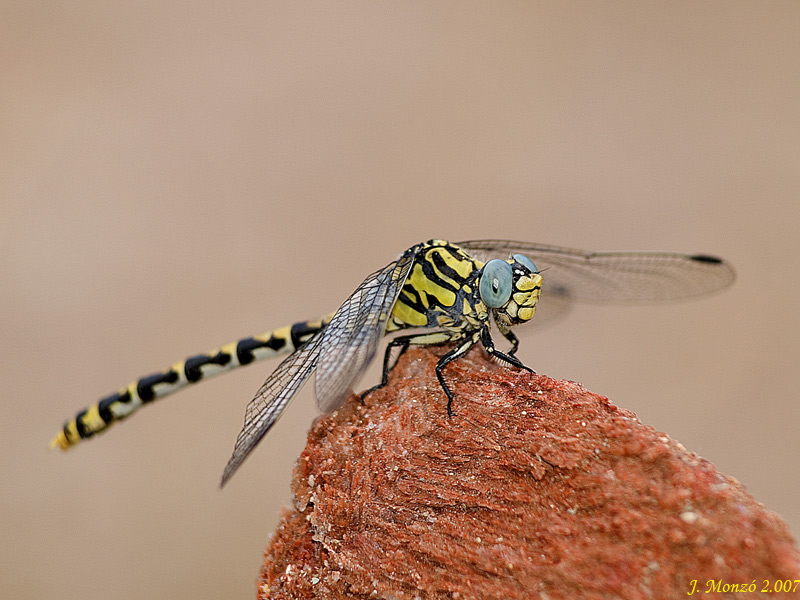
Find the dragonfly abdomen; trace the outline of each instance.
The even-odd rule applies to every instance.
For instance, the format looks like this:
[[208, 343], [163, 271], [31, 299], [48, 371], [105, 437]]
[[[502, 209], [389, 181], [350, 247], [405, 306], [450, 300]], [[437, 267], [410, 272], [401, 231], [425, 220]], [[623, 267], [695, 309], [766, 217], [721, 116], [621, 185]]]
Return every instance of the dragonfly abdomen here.
[[195, 355], [174, 364], [167, 370], [145, 376], [133, 382], [80, 411], [74, 418], [66, 422], [61, 431], [51, 440], [51, 448], [58, 447], [65, 450], [123, 420], [144, 405], [182, 389], [188, 385], [254, 362], [279, 355], [292, 353], [331, 321], [332, 314], [315, 321], [305, 321], [230, 343], [205, 353]]

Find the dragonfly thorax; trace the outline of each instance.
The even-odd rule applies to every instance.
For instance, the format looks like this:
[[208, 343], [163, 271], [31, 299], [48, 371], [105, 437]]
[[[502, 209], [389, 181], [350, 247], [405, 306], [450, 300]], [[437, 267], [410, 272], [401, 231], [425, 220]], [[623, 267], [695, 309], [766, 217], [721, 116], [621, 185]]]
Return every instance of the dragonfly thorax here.
[[397, 299], [386, 327], [387, 332], [408, 328], [440, 328], [460, 331], [478, 327], [488, 320], [488, 311], [477, 290], [477, 279], [483, 265], [456, 246], [441, 240], [431, 240], [414, 248], [414, 263]]

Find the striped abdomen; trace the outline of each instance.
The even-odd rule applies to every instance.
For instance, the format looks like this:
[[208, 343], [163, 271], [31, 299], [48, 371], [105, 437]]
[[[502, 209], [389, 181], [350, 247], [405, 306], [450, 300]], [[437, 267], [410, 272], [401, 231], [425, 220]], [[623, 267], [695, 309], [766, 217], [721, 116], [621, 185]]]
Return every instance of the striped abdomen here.
[[206, 353], [196, 355], [174, 364], [167, 370], [142, 377], [81, 411], [72, 419], [66, 422], [62, 430], [51, 441], [51, 448], [60, 447], [64, 451], [81, 441], [103, 431], [116, 422], [121, 421], [142, 406], [177, 391], [190, 384], [259, 360], [293, 352], [314, 334], [326, 326], [332, 318], [332, 313], [316, 321], [306, 321], [227, 344]]

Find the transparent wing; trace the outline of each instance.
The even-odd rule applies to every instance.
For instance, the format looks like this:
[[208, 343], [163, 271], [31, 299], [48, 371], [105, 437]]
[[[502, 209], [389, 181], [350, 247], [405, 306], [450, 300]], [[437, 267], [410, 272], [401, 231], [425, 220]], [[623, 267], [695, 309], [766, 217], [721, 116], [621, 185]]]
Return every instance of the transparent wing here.
[[374, 355], [378, 342], [384, 333], [386, 320], [414, 261], [414, 248], [407, 251], [396, 261], [368, 277], [344, 303], [334, 315], [329, 324], [283, 361], [265, 382], [247, 406], [244, 425], [237, 437], [233, 453], [226, 466], [221, 481], [221, 487], [225, 484], [279, 418], [288, 403], [317, 368], [316, 393], [320, 407], [327, 412], [335, 408], [346, 398], [352, 386], [360, 377]]
[[317, 401], [321, 410], [329, 412], [339, 407], [369, 365], [376, 351], [379, 342], [385, 332], [385, 325], [394, 304], [404, 284], [414, 260], [414, 248], [410, 248], [396, 261], [368, 277], [364, 281], [337, 311], [324, 332], [321, 344], [315, 384]]
[[225, 468], [220, 485], [222, 487], [278, 419], [286, 406], [307, 380], [316, 366], [320, 351], [320, 343], [325, 330], [324, 329], [317, 333], [291, 355], [282, 361], [275, 371], [270, 375], [246, 408], [244, 425], [237, 437], [233, 453]]
[[481, 258], [507, 258], [510, 253], [521, 253], [532, 259], [543, 276], [543, 300], [549, 295], [557, 295], [577, 300], [598, 303], [641, 303], [679, 300], [716, 292], [730, 285], [735, 280], [735, 272], [732, 266], [720, 258], [704, 255], [689, 255], [676, 253], [616, 252], [601, 253], [510, 240], [473, 240], [455, 244]]

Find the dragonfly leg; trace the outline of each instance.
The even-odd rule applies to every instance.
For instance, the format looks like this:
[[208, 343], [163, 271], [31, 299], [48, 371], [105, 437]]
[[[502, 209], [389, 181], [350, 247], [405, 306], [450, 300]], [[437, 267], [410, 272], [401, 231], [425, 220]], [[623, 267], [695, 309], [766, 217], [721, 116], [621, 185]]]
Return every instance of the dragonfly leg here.
[[[370, 388], [361, 394], [360, 399], [363, 401], [371, 393], [383, 387], [387, 384], [389, 374], [401, 357], [408, 349], [410, 344], [410, 338], [415, 336], [401, 336], [390, 341], [387, 345], [384, 356], [382, 371], [382, 377], [380, 383]], [[390, 368], [391, 355], [394, 348], [399, 346], [402, 348]]]
[[[436, 332], [434, 333], [422, 333], [400, 336], [393, 339], [387, 345], [384, 357], [381, 382], [361, 394], [362, 401], [367, 396], [373, 392], [385, 386], [388, 381], [389, 373], [393, 370], [400, 358], [408, 349], [412, 345], [434, 345], [446, 343], [451, 340], [452, 335], [447, 332]], [[400, 347], [400, 351], [394, 361], [390, 360], [392, 352], [395, 347]]]
[[512, 344], [512, 348], [510, 350], [507, 354], [510, 356], [515, 356], [519, 346], [519, 340], [515, 333], [510, 330], [502, 331], [501, 332], [506, 339]]
[[453, 417], [452, 404], [454, 395], [445, 381], [443, 374], [443, 368], [451, 362], [464, 355], [477, 341], [476, 336], [472, 336], [459, 346], [450, 351], [440, 358], [436, 366], [435, 371], [438, 379], [448, 399], [447, 406], [447, 412], [449, 417]]
[[[488, 326], [484, 325], [481, 331], [481, 342], [490, 356], [496, 357], [503, 361], [508, 363], [515, 367], [529, 371], [531, 373], [535, 374], [535, 371], [522, 363], [513, 353], [517, 350], [515, 345], [508, 354], [501, 352], [495, 348], [494, 343], [491, 337]], [[514, 338], [511, 344], [518, 341], [513, 333], [509, 332]], [[504, 336], [509, 339], [508, 335]]]

